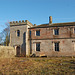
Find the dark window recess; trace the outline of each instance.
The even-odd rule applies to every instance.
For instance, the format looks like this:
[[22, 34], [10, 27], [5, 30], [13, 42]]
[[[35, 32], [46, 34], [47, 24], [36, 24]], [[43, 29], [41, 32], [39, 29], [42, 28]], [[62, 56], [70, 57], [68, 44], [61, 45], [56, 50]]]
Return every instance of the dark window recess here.
[[74, 29], [74, 34], [75, 32], [75, 27]]
[[36, 43], [36, 51], [40, 51], [40, 43]]
[[36, 31], [36, 36], [40, 36], [40, 30], [38, 31]]
[[59, 29], [54, 29], [54, 33], [55, 35], [59, 35]]
[[19, 38], [20, 34], [20, 30], [17, 30], [17, 35]]
[[29, 31], [29, 36], [31, 39], [31, 31]]
[[59, 43], [55, 43], [55, 51], [59, 51]]

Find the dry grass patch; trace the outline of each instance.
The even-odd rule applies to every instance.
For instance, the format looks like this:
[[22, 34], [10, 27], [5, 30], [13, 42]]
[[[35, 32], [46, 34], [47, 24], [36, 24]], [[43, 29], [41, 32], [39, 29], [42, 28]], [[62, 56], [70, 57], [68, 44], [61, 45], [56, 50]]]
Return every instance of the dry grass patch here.
[[44, 58], [27, 58], [17, 57], [15, 58], [0, 58], [0, 75], [75, 75], [75, 58], [67, 57], [58, 57]]

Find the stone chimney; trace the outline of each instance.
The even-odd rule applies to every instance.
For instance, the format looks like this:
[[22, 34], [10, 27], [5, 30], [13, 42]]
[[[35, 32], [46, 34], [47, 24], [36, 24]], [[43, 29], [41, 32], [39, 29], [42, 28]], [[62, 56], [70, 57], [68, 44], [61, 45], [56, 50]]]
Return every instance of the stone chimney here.
[[52, 22], [52, 16], [50, 16], [49, 19], [49, 24], [53, 23]]

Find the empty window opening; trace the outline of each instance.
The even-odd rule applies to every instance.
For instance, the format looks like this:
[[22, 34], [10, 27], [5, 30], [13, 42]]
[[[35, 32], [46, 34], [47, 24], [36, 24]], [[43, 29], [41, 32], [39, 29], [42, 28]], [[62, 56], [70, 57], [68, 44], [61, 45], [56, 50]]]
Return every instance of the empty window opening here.
[[17, 30], [17, 35], [19, 38], [20, 34], [20, 30]]
[[75, 27], [74, 29], [74, 35], [75, 33]]
[[55, 43], [55, 51], [59, 51], [59, 43]]
[[29, 32], [29, 36], [31, 39], [31, 29]]
[[40, 36], [40, 30], [37, 30], [36, 32], [36, 36]]
[[40, 43], [36, 43], [36, 51], [40, 51]]
[[59, 29], [54, 29], [54, 35], [59, 35]]

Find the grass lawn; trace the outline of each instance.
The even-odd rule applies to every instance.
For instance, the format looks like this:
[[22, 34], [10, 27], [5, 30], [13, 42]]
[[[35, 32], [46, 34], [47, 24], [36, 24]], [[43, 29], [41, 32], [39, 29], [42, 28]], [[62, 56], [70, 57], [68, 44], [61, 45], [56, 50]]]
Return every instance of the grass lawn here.
[[0, 75], [75, 75], [75, 56], [74, 58], [70, 57], [57, 57], [43, 58], [30, 58], [20, 57], [16, 57], [14, 58], [0, 58]]

